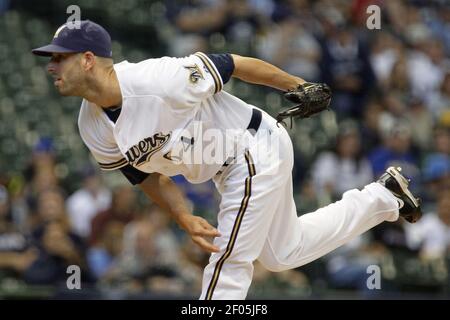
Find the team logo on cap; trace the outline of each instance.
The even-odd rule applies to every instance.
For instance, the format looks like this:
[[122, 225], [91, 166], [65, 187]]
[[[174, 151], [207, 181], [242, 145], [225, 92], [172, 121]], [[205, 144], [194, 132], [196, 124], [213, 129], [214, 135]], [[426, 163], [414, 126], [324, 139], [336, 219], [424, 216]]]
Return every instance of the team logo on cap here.
[[130, 148], [125, 154], [129, 162], [136, 166], [140, 166], [144, 163], [149, 161], [153, 154], [162, 149], [166, 145], [170, 138], [171, 134], [169, 133], [166, 135], [160, 132], [155, 134], [151, 137], [146, 138], [140, 141], [135, 145]]

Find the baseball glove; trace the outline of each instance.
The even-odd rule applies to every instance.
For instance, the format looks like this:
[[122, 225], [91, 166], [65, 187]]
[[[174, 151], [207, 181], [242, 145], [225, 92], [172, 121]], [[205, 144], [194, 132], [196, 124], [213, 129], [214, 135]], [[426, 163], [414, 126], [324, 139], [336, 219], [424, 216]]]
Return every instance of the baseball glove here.
[[292, 128], [292, 118], [307, 118], [314, 114], [318, 113], [329, 108], [331, 97], [331, 89], [326, 83], [311, 83], [307, 82], [302, 85], [299, 85], [296, 89], [288, 91], [284, 95], [287, 100], [296, 103], [296, 105], [279, 112], [276, 117], [277, 123], [284, 123], [285, 118], [290, 118]]

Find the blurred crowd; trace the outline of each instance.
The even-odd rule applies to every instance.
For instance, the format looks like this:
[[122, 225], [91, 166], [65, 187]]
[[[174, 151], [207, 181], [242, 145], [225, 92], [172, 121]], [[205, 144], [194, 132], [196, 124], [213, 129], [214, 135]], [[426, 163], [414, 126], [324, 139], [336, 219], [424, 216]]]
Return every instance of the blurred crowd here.
[[[342, 291], [367, 297], [410, 293], [424, 296], [428, 294], [450, 295], [450, 2], [443, 0], [371, 0], [250, 0], [132, 1], [127, 6], [103, 0], [97, 6], [119, 6], [117, 10], [139, 9], [134, 19], [138, 31], [140, 14], [155, 18], [144, 22], [153, 27], [156, 37], [145, 40], [133, 56], [143, 58], [159, 50], [165, 55], [182, 56], [198, 51], [211, 52], [228, 52], [258, 57], [308, 81], [329, 83], [333, 91], [332, 110], [312, 119], [295, 122], [290, 132], [295, 148], [294, 194], [299, 216], [340, 199], [345, 191], [363, 186], [375, 180], [389, 166], [401, 166], [405, 175], [412, 179], [411, 187], [423, 200], [424, 217], [414, 225], [407, 224], [401, 219], [394, 223], [384, 223], [317, 261], [291, 271], [276, 274], [267, 272], [256, 262], [250, 297], [283, 298], [307, 298]], [[165, 214], [127, 183], [108, 183], [107, 174], [100, 174], [86, 155], [83, 164], [62, 175], [61, 158], [53, 142], [58, 138], [41, 136], [33, 141], [21, 173], [0, 167], [0, 294], [6, 295], [23, 286], [40, 286], [54, 293], [66, 294], [67, 266], [76, 264], [82, 268], [83, 284], [93, 294], [108, 298], [141, 297], [196, 297], [201, 287], [202, 269], [208, 259]], [[187, 194], [194, 211], [214, 222], [219, 200], [210, 183], [190, 185], [181, 177], [174, 177], [176, 181]], [[274, 114], [284, 103], [279, 94], [268, 88], [244, 85], [233, 79], [224, 89]], [[0, 21], [12, 11], [45, 19], [44, 13], [34, 13], [22, 0], [14, 4], [0, 0]], [[381, 29], [368, 30], [366, 7], [376, 3], [381, 9]], [[366, 282], [370, 265], [379, 265], [382, 275], [382, 290], [369, 290]], [[127, 40], [112, 28], [112, 35], [116, 42], [115, 60], [126, 59]], [[91, 1], [78, 1], [82, 10], [89, 5], [93, 17], [82, 16], [104, 24], [107, 29], [111, 10], [98, 21]], [[2, 75], [0, 81], [5, 83], [11, 79]]]

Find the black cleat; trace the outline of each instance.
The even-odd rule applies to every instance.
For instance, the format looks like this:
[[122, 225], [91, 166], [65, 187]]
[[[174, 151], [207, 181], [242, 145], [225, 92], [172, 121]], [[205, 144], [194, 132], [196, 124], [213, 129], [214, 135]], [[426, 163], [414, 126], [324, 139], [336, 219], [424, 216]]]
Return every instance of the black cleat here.
[[400, 167], [389, 167], [383, 175], [379, 179], [377, 182], [381, 184], [387, 188], [398, 200], [400, 206], [399, 213], [404, 219], [410, 223], [415, 223], [421, 218], [422, 214], [420, 205], [421, 203], [420, 199], [413, 196], [408, 187], [410, 181], [407, 179], [400, 173], [401, 169]]

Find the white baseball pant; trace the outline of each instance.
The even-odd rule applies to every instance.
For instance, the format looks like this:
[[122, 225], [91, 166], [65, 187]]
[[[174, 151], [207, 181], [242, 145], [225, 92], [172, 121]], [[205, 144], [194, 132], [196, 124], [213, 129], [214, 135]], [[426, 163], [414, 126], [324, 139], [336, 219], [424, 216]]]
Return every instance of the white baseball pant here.
[[[215, 238], [214, 243], [220, 248], [220, 252], [212, 254], [208, 265], [204, 269], [201, 299], [245, 299], [252, 279], [254, 261], [259, 260], [268, 270], [276, 272], [298, 267], [308, 263], [326, 254], [380, 223], [384, 221], [396, 221], [399, 215], [397, 199], [380, 183], [371, 183], [362, 190], [350, 190], [345, 192], [341, 200], [313, 212], [298, 217], [293, 197], [292, 175], [293, 160], [293, 150], [291, 141], [287, 132], [282, 126], [278, 127], [274, 119], [263, 112], [263, 120], [259, 129], [246, 151], [238, 155], [236, 163], [226, 167], [223, 172], [215, 177], [214, 181], [221, 196], [220, 211], [218, 215], [218, 227], [221, 237]], [[267, 135], [269, 131], [272, 138], [279, 142], [278, 153], [267, 149]]]

